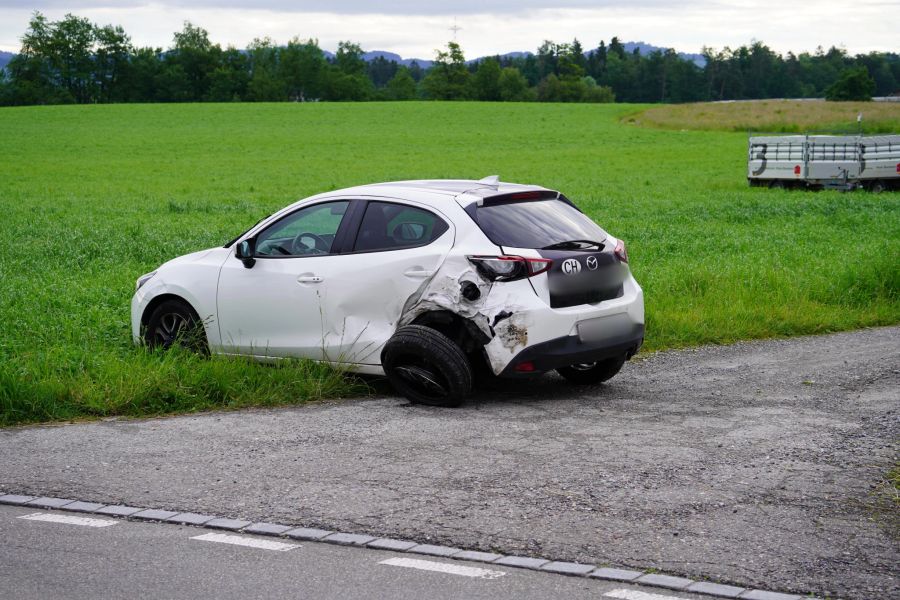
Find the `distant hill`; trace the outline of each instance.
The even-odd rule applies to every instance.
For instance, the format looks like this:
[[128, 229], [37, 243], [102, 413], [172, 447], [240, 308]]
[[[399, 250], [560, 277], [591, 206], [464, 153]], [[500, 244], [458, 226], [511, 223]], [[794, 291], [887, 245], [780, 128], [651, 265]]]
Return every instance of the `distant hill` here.
[[409, 66], [412, 62], [417, 62], [420, 67], [424, 69], [428, 69], [432, 66], [433, 62], [432, 60], [414, 58], [406, 59], [397, 54], [385, 51], [376, 50], [364, 53], [363, 58], [367, 61], [371, 61], [381, 57], [388, 61], [394, 61], [402, 65]]
[[[631, 53], [637, 48], [639, 53], [642, 55], [648, 55], [655, 51], [665, 51], [666, 48], [654, 46], [643, 42], [628, 42], [623, 44], [626, 52]], [[706, 60], [702, 54], [677, 52], [678, 56], [686, 60], [693, 62], [698, 66], [701, 67], [705, 66]]]
[[0, 70], [2, 70], [10, 61], [14, 56], [14, 54], [8, 52], [0, 51]]

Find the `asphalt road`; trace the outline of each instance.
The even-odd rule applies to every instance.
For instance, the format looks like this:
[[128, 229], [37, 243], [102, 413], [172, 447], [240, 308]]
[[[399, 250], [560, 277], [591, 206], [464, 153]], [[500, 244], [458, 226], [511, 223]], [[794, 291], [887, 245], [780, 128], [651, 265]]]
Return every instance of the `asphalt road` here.
[[647, 568], [752, 587], [860, 599], [900, 597], [898, 510], [881, 500], [876, 488], [897, 457], [900, 428], [900, 328], [892, 327], [832, 335], [664, 353], [630, 364], [608, 385], [578, 390], [555, 378], [493, 387], [459, 410], [419, 407], [392, 396], [275, 410], [234, 412], [142, 421], [119, 421], [0, 430], [0, 490], [200, 512], [451, 545], [612, 566]]
[[[577, 578], [480, 563], [411, 556], [398, 553], [320, 543], [297, 543], [269, 538], [218, 533], [194, 527], [121, 521], [85, 514], [100, 527], [34, 519], [69, 514], [0, 505], [0, 596], [6, 600], [99, 600], [109, 598], [182, 598], [219, 600], [257, 598], [314, 599], [389, 598], [397, 600], [443, 599], [540, 600], [548, 598], [589, 599], [623, 598], [622, 591], [643, 591], [660, 600], [709, 600], [707, 596], [583, 578]], [[237, 544], [259, 542], [258, 548]]]

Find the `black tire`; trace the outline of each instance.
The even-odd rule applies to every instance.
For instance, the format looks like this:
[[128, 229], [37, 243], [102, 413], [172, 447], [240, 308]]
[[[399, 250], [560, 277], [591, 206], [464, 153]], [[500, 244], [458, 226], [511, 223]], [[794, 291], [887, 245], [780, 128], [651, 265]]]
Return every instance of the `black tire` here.
[[869, 192], [877, 194], [883, 193], [886, 189], [885, 183], [881, 180], [877, 180], [872, 182], [869, 187]]
[[397, 330], [387, 343], [382, 353], [382, 365], [389, 381], [397, 391], [414, 403], [450, 407], [459, 406], [472, 390], [473, 375], [471, 366], [461, 348], [445, 335], [429, 327], [418, 325], [407, 325]]
[[626, 360], [624, 357], [618, 357], [592, 363], [559, 368], [557, 372], [569, 382], [580, 385], [591, 385], [600, 383], [609, 380], [619, 372]]
[[150, 348], [162, 348], [166, 349], [176, 345], [202, 353], [208, 353], [208, 344], [203, 324], [191, 306], [181, 300], [170, 299], [162, 302], [154, 308], [147, 321], [147, 325], [144, 331], [144, 341]]

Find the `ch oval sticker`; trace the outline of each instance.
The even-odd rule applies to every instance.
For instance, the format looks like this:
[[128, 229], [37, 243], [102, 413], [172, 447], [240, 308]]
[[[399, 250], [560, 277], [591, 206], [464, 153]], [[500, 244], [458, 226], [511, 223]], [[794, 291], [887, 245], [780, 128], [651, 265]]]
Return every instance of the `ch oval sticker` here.
[[566, 260], [562, 263], [561, 268], [562, 272], [568, 275], [575, 275], [581, 271], [581, 265], [579, 261], [575, 258], [571, 258]]

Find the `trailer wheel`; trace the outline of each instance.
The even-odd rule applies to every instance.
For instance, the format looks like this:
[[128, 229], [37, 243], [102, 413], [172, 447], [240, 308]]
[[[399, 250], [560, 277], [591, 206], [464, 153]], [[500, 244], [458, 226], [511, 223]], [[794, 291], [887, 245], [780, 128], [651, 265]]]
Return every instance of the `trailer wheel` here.
[[877, 194], [884, 192], [886, 188], [885, 183], [881, 180], [876, 180], [870, 184], [869, 189], [870, 192]]
[[783, 180], [779, 179], [775, 179], [770, 182], [769, 187], [773, 189], [785, 189], [785, 183]]

